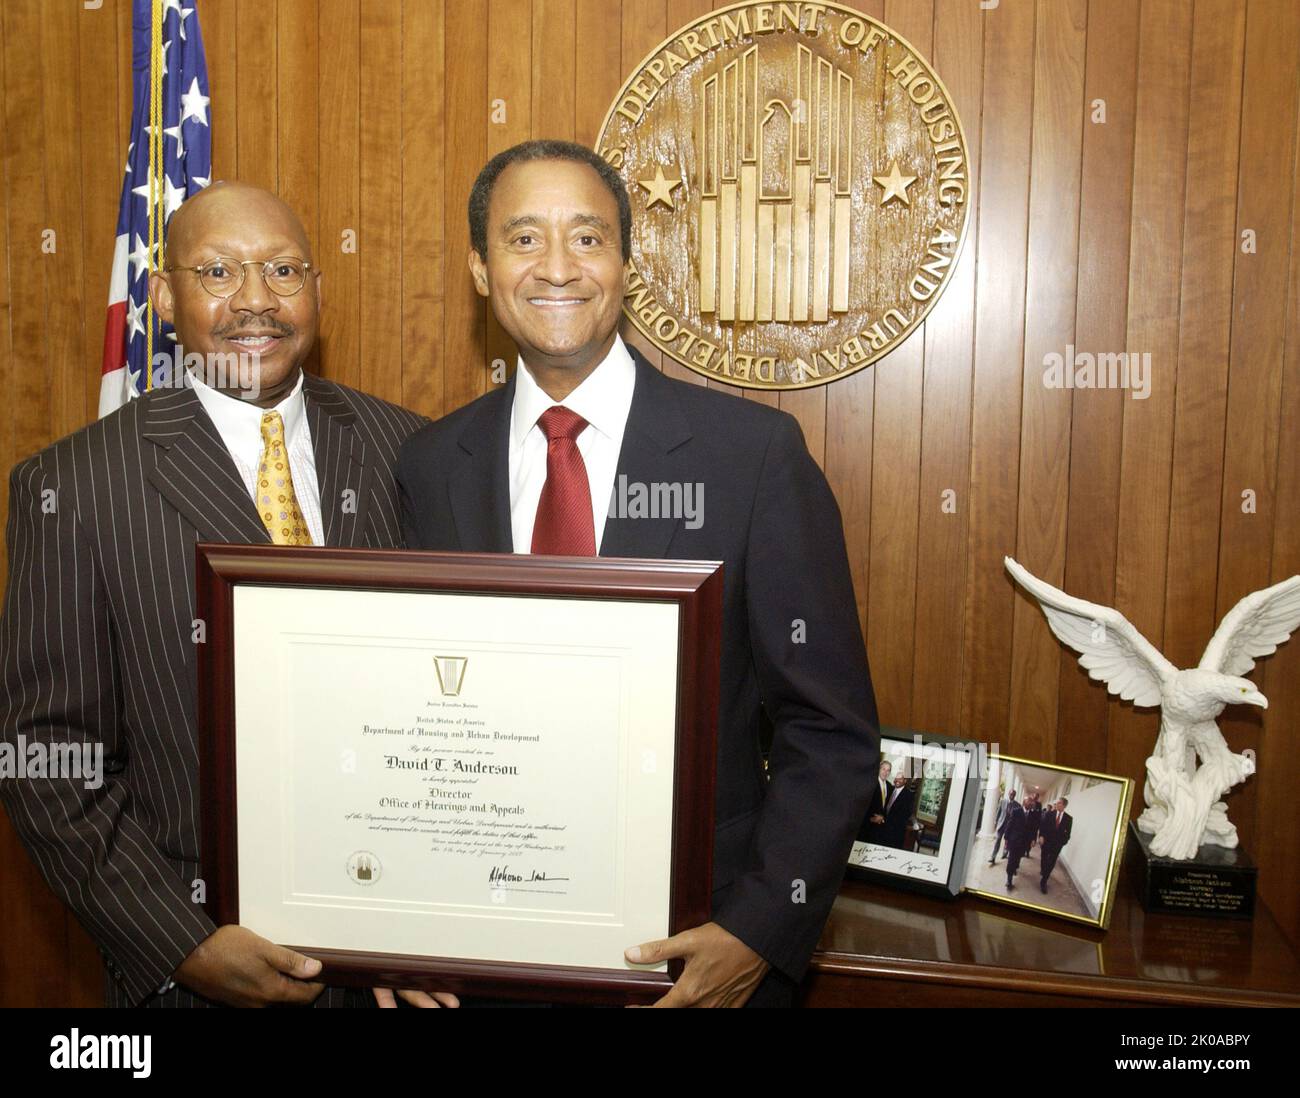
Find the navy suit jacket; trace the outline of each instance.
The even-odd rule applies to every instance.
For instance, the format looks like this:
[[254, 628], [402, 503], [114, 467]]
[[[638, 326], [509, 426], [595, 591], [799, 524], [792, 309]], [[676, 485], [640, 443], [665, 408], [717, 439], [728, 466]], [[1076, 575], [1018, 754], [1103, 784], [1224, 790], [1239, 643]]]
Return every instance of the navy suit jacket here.
[[1028, 814], [1018, 802], [1011, 802], [1008, 806], [1008, 815], [1002, 826], [1004, 837], [1008, 850], [1018, 847], [1022, 849], [1026, 848], [1029, 840], [1029, 833]]
[[912, 790], [907, 786], [903, 786], [886, 809], [886, 821], [884, 825], [885, 845], [903, 850], [908, 826], [912, 817], [915, 797]]
[[883, 797], [878, 777], [871, 785], [868, 808], [862, 820], [856, 837], [860, 841], [872, 843], [881, 843], [885, 825], [873, 823], [871, 817], [878, 815], [884, 817], [887, 794]]
[[1059, 851], [1070, 839], [1072, 828], [1072, 817], [1068, 812], [1063, 814], [1060, 826], [1056, 825], [1056, 812], [1044, 812], [1040, 825], [1040, 830], [1046, 847]]
[[[702, 521], [692, 530], [683, 518], [607, 517], [600, 556], [724, 561], [724, 596], [715, 817], [713, 918], [796, 982], [807, 966], [842, 880], [846, 860], [875, 784], [880, 740], [875, 705], [837, 505], [792, 416], [763, 405], [666, 377], [633, 350], [637, 377], [614, 482], [702, 484]], [[507, 448], [515, 381], [509, 383], [410, 436], [400, 452], [397, 472], [406, 544], [411, 549], [512, 552]], [[773, 729], [768, 774], [764, 772], [760, 743], [766, 715]]]
[[1039, 833], [1040, 823], [1043, 817], [1043, 810], [1038, 804], [1032, 809], [1025, 810], [1024, 839], [1027, 846], [1035, 841]]

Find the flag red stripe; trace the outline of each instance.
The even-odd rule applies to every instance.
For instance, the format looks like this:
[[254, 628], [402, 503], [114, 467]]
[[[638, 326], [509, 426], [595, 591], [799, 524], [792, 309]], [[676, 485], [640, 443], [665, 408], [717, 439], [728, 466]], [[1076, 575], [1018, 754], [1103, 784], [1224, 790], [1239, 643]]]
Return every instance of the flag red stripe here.
[[127, 312], [127, 301], [121, 301], [108, 306], [101, 373], [106, 374], [126, 366], [126, 352], [125, 335]]

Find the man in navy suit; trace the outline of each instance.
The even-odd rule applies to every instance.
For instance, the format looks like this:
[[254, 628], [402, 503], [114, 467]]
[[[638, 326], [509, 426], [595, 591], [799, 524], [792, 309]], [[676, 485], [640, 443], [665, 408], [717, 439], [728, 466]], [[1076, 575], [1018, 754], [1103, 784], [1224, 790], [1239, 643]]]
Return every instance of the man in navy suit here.
[[892, 764], [886, 760], [881, 760], [876, 781], [872, 788], [868, 811], [861, 825], [857, 836], [858, 840], [876, 844], [884, 844], [886, 829], [885, 807], [892, 792], [891, 776]]
[[1036, 793], [1028, 797], [1024, 805], [1026, 819], [1024, 833], [1025, 856], [1028, 857], [1032, 851], [1039, 835], [1039, 827], [1043, 814], [1043, 810], [1041, 802], [1041, 793]]
[[1009, 856], [1007, 860], [1007, 890], [1014, 890], [1015, 886], [1014, 881], [1027, 848], [1028, 825], [1027, 812], [1014, 800], [1008, 804], [1008, 814], [1004, 828], [1003, 836]]
[[900, 774], [895, 779], [886, 802], [884, 831], [882, 841], [883, 845], [900, 850], [904, 849], [908, 827], [911, 822], [915, 798], [907, 778]]
[[[999, 807], [996, 822], [996, 837], [995, 844], [988, 863], [992, 867], [995, 863], [999, 848], [1005, 844], [1005, 833], [1012, 814], [1012, 808], [1016, 803], [1016, 792], [1011, 789]], [[1007, 845], [1003, 854], [1004, 861], [1009, 856], [1009, 845]]]
[[1060, 798], [1052, 806], [1050, 810], [1043, 813], [1039, 827], [1042, 838], [1042, 854], [1040, 876], [1040, 890], [1044, 893], [1048, 892], [1046, 886], [1064, 845], [1068, 844], [1072, 829], [1072, 816], [1065, 811], [1068, 802], [1066, 798]]
[[[686, 968], [661, 1005], [788, 1004], [815, 947], [835, 896], [875, 778], [880, 734], [837, 505], [793, 418], [772, 408], [664, 377], [617, 335], [631, 243], [629, 199], [620, 177], [596, 153], [564, 142], [529, 142], [498, 155], [482, 170], [470, 199], [471, 274], [520, 353], [513, 380], [410, 437], [398, 458], [406, 541], [409, 548], [724, 561], [724, 594], [711, 922], [659, 942], [629, 945], [628, 961], [648, 964], [680, 956]], [[671, 487], [694, 502], [690, 513], [644, 517], [610, 505], [617, 484]], [[767, 774], [764, 770], [760, 737], [768, 721], [773, 733]]]

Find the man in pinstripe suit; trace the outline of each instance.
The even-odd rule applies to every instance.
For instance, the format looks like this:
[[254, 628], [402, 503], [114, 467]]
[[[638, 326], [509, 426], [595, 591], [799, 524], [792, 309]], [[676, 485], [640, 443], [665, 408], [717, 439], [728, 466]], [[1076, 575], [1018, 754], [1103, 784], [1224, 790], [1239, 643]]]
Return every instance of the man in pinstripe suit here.
[[[199, 850], [194, 644], [194, 543], [266, 543], [291, 532], [253, 503], [259, 465], [265, 477], [269, 422], [283, 447], [302, 524], [290, 544], [400, 547], [400, 523], [392, 470], [399, 444], [427, 420], [409, 411], [301, 371], [318, 333], [319, 287], [304, 229], [288, 207], [265, 191], [233, 183], [215, 185], [186, 202], [170, 224], [167, 271], [152, 276], [151, 295], [157, 312], [174, 326], [187, 356], [256, 355], [256, 373], [156, 390], [20, 463], [12, 472], [8, 524], [10, 574], [0, 627], [0, 737], [12, 743], [102, 743], [106, 762], [102, 785], [50, 777], [0, 780], [0, 791], [15, 827], [46, 879], [96, 941], [108, 965], [107, 1000], [112, 1005], [182, 1006], [368, 1002], [368, 995], [311, 982], [320, 965], [239, 927], [215, 927], [195, 897]], [[417, 993], [402, 993], [406, 1000], [438, 1005]]]

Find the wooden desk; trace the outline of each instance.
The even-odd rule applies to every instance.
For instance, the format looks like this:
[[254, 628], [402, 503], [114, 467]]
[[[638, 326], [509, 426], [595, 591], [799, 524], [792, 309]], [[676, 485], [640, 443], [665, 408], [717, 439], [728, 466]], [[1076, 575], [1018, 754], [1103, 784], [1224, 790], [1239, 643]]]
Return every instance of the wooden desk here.
[[1110, 929], [1104, 932], [967, 896], [946, 902], [873, 885], [845, 882], [798, 996], [804, 1006], [1026, 1006], [1249, 1005], [1300, 1006], [1300, 959], [1261, 900], [1253, 922], [1150, 915], [1142, 909], [1127, 874], [1122, 872]]

